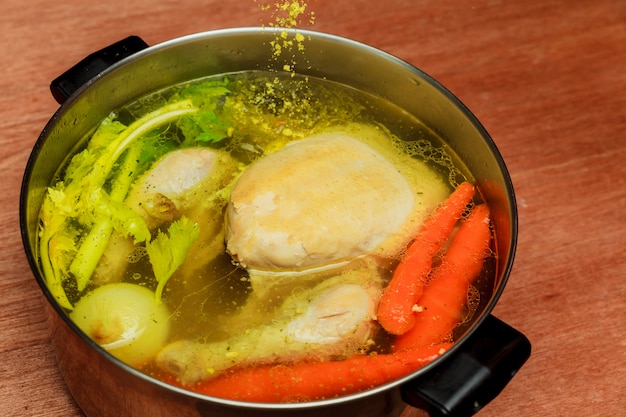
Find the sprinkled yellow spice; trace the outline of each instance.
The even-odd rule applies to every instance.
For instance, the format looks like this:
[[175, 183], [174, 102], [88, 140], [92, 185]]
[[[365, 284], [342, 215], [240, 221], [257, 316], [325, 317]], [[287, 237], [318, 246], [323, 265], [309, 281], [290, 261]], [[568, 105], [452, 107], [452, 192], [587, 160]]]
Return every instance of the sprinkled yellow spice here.
[[[266, 26], [277, 28], [283, 28], [277, 35], [275, 40], [270, 42], [273, 57], [278, 58], [286, 51], [305, 51], [304, 43], [306, 39], [304, 35], [297, 32], [291, 40], [288, 31], [284, 29], [295, 28], [303, 19], [308, 17], [308, 23], [312, 25], [315, 19], [315, 13], [306, 11], [308, 4], [303, 0], [279, 0], [273, 3], [266, 3], [265, 0], [255, 0], [259, 5], [260, 10], [264, 12], [270, 11], [270, 21]], [[286, 71], [294, 72], [295, 61], [291, 65], [287, 65], [282, 68]]]

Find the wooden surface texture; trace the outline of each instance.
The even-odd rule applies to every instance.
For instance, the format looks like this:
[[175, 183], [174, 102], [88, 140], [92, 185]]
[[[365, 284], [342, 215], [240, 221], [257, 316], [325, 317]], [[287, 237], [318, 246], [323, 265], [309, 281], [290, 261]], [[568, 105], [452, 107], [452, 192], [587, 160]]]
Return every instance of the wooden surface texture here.
[[[494, 314], [527, 335], [533, 345], [533, 356], [503, 392], [479, 414], [488, 417], [551, 416], [626, 416], [626, 188], [626, 4], [625, 0], [309, 0], [309, 7], [317, 16], [312, 29], [344, 36], [375, 46], [417, 66], [445, 85], [471, 109], [494, 138], [510, 170], [518, 198], [520, 227], [516, 263], [507, 286]], [[124, 0], [92, 1], [0, 0], [0, 207], [0, 416], [81, 416], [67, 392], [56, 367], [38, 287], [33, 278], [23, 252], [18, 221], [18, 200], [22, 175], [29, 153], [44, 125], [58, 107], [48, 92], [49, 82], [87, 54], [133, 33], [153, 44], [195, 32], [228, 27], [257, 26], [270, 21], [253, 0]], [[408, 408], [403, 417], [419, 415]]]

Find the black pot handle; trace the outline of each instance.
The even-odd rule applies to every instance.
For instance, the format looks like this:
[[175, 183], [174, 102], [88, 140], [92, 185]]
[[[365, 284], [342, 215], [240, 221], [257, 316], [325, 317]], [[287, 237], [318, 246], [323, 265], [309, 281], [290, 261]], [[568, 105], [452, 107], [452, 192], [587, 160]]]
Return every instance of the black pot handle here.
[[63, 104], [69, 97], [83, 85], [111, 66], [127, 57], [148, 47], [147, 43], [137, 36], [130, 36], [126, 38], [89, 55], [67, 71], [51, 82], [50, 89], [54, 98], [59, 104]]
[[490, 314], [468, 339], [448, 359], [425, 374], [408, 382], [401, 386], [402, 397], [407, 404], [428, 411], [431, 417], [459, 417], [472, 416], [498, 395], [530, 356], [531, 344], [523, 334]]

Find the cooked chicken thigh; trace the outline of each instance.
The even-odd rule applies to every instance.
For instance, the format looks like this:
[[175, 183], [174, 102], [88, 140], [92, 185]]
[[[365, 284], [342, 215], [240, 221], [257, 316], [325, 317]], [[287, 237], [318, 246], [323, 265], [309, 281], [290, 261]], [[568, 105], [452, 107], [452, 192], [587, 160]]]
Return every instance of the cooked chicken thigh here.
[[[338, 278], [332, 278], [307, 291], [298, 292], [287, 298], [272, 321], [265, 325], [247, 329], [227, 340], [208, 343], [186, 340], [179, 340], [168, 345], [157, 355], [156, 362], [161, 368], [173, 374], [186, 384], [208, 379], [231, 367], [249, 364], [287, 362], [302, 359], [321, 360], [352, 355], [360, 349], [365, 349], [373, 336], [376, 328], [374, 320], [375, 311], [381, 292], [380, 286], [374, 282], [364, 282], [360, 284], [341, 282]], [[363, 276], [357, 277], [352, 272], [355, 281], [363, 281]]]

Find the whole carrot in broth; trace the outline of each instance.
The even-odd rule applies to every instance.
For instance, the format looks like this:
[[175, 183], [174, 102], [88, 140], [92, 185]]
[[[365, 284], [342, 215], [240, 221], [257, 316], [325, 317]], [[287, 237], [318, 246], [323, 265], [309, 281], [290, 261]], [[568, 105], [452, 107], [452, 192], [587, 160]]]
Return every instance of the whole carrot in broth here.
[[264, 365], [233, 370], [208, 381], [198, 384], [190, 389], [203, 394], [240, 401], [276, 403], [313, 401], [327, 399], [362, 391], [392, 381], [417, 370], [436, 359], [451, 347], [451, 342], [416, 350], [407, 350], [389, 354], [367, 355], [357, 355], [341, 361], [330, 361], [294, 364], [295, 365]]
[[486, 257], [489, 253], [491, 237], [489, 210], [486, 205], [482, 204], [475, 207], [460, 227], [453, 239], [440, 265], [433, 271], [430, 283], [425, 288], [422, 296], [418, 302], [421, 312], [415, 313], [416, 321], [415, 325], [409, 332], [397, 337], [393, 347], [395, 351], [418, 349], [450, 340], [453, 329], [464, 320], [464, 314], [467, 305], [469, 286], [480, 274]]
[[404, 334], [415, 325], [414, 307], [421, 295], [428, 276], [431, 271], [433, 258], [441, 248], [473, 198], [475, 193], [475, 186], [465, 181], [457, 187], [447, 200], [443, 202], [427, 220], [413, 242], [411, 244], [382, 295], [377, 311], [377, 320], [388, 333], [396, 335]]

